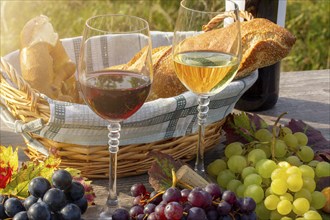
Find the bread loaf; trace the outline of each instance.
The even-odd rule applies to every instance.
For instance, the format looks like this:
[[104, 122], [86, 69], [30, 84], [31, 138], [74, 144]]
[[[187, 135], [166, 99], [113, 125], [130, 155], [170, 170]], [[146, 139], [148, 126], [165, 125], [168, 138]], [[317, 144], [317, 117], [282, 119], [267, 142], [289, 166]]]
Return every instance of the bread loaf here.
[[58, 35], [54, 30], [48, 18], [44, 15], [40, 15], [28, 21], [21, 31], [21, 39], [20, 62], [21, 70], [23, 78], [35, 89], [53, 99], [71, 102], [79, 102], [79, 98], [74, 75], [76, 68], [75, 64], [71, 61], [59, 39]]
[[[249, 21], [241, 22], [242, 55], [242, 59], [235, 79], [238, 79], [248, 75], [255, 70], [276, 63], [288, 55], [295, 42], [295, 37], [287, 30], [266, 19], [258, 18]], [[187, 90], [176, 76], [176, 75], [172, 61], [171, 45], [160, 50], [157, 48], [153, 50], [158, 50], [158, 53], [153, 53], [154, 79], [149, 100], [153, 100], [159, 98], [165, 98], [175, 96]], [[223, 29], [217, 29], [209, 31], [197, 36], [186, 39], [185, 44], [188, 48], [193, 48], [197, 50], [204, 50], [216, 48], [226, 47], [226, 39], [231, 37], [231, 25]]]

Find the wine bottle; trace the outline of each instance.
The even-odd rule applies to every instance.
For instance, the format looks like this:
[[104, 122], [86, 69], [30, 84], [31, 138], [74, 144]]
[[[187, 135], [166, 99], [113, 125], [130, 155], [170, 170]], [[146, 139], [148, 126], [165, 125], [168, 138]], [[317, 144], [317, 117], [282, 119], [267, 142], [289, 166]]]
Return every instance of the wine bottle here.
[[[263, 68], [258, 68], [259, 75], [257, 80], [252, 87], [247, 90], [242, 96], [236, 104], [235, 108], [244, 111], [260, 111], [270, 109], [276, 105], [279, 95], [280, 71], [280, 62], [271, 65]], [[265, 18], [279, 25], [284, 26], [285, 19], [286, 5], [286, 0], [245, 0], [245, 10], [251, 13], [256, 18]]]

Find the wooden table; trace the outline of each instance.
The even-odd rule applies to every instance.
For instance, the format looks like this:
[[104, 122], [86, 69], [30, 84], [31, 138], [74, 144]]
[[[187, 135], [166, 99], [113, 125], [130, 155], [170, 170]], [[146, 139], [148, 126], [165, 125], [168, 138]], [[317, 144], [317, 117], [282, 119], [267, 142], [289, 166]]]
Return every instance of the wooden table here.
[[[288, 112], [281, 121], [283, 123], [288, 122], [291, 118], [303, 120], [306, 123], [321, 131], [326, 139], [330, 139], [330, 69], [325, 70], [292, 72], [285, 72], [281, 73], [280, 88], [280, 97], [275, 107], [269, 110], [258, 112], [257, 113], [265, 119], [273, 121], [283, 112]], [[132, 184], [139, 182], [145, 183], [147, 187], [151, 190], [151, 188], [148, 184], [148, 177], [147, 174], [136, 176], [118, 179], [118, 191], [121, 192], [120, 196], [124, 198], [125, 204], [129, 198], [129, 190]], [[0, 129], [0, 145], [24, 146], [24, 142], [21, 136], [8, 129], [2, 122], [1, 124]], [[97, 196], [96, 203], [100, 205], [104, 204], [107, 194], [107, 180], [93, 180], [93, 185]], [[206, 164], [215, 159], [221, 152], [224, 146], [223, 144], [219, 144], [210, 152], [206, 153]], [[20, 160], [26, 160], [25, 155], [20, 155]]]

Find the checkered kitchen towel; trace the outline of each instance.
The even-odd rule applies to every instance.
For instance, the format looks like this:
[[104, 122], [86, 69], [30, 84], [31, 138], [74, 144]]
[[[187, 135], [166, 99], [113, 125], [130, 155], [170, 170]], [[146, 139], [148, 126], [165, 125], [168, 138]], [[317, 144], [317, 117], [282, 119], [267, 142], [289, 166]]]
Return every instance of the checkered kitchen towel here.
[[[136, 144], [141, 143], [148, 143], [169, 138], [184, 136], [196, 132], [198, 127], [197, 120], [197, 96], [190, 92], [186, 92], [178, 96], [164, 99], [160, 99], [145, 103], [140, 110], [127, 120], [122, 123], [122, 128], [120, 141], [120, 145]], [[107, 145], [107, 122], [98, 116], [86, 105], [58, 101], [42, 96], [50, 103], [51, 116], [47, 124], [43, 124], [38, 120], [28, 123], [28, 125], [21, 124], [20, 128], [21, 132], [32, 132], [44, 138], [60, 142], [91, 146], [94, 145]], [[209, 106], [210, 109], [208, 115], [207, 124], [213, 123], [222, 119], [230, 113], [233, 109], [235, 104], [243, 93], [254, 83], [257, 78], [257, 71], [249, 76], [242, 79], [231, 82], [229, 86], [222, 92], [212, 97]], [[75, 38], [65, 39], [62, 42], [70, 58], [78, 64], [78, 60], [81, 40], [80, 36]], [[172, 38], [172, 33], [168, 32], [151, 32], [153, 47], [157, 47], [171, 44]], [[19, 63], [19, 52], [15, 51], [5, 57], [6, 60], [13, 65], [18, 72], [20, 72]], [[100, 40], [98, 48], [101, 49], [106, 41]]]

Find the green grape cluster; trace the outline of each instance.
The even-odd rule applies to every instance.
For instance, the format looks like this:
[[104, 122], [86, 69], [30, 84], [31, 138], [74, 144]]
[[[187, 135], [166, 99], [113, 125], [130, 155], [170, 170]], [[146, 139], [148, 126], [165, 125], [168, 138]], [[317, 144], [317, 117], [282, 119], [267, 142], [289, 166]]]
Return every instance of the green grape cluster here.
[[317, 220], [322, 218], [318, 211], [326, 204], [326, 198], [321, 192], [315, 191], [317, 179], [321, 177], [330, 176], [330, 163], [314, 160], [314, 152], [312, 148], [307, 146], [308, 140], [307, 136], [301, 132], [292, 132], [288, 127], [281, 127], [277, 133], [275, 138], [268, 129], [260, 129], [254, 133], [255, 140], [247, 144], [243, 144], [239, 142], [234, 142], [227, 145], [224, 151], [224, 157], [217, 159], [207, 166], [207, 171], [209, 175], [213, 176], [221, 187], [235, 192], [238, 197], [250, 197], [254, 199], [256, 203], [256, 213], [259, 219], [278, 219], [285, 220], [296, 219]]
[[[286, 162], [279, 162], [277, 168], [271, 173], [271, 184], [269, 190], [268, 189], [264, 201], [264, 205], [267, 210], [269, 210], [271, 215], [278, 216], [285, 217], [291, 217], [302, 216], [309, 211], [321, 209], [326, 204], [326, 198], [321, 192], [315, 191], [316, 185], [314, 177], [315, 177], [314, 169], [306, 165], [296, 166], [292, 166]], [[320, 215], [317, 217], [313, 213], [314, 219], [322, 219]]]

